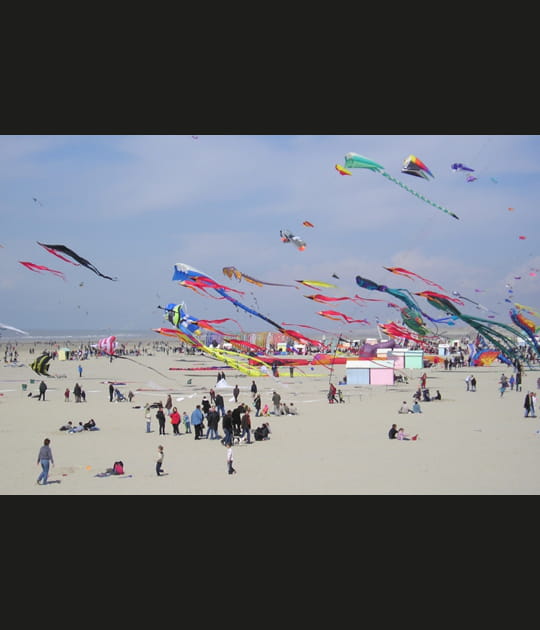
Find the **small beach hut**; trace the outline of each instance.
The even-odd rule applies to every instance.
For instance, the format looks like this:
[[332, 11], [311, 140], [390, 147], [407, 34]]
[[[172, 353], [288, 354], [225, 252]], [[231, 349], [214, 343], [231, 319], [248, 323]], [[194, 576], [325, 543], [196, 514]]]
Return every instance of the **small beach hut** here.
[[69, 360], [71, 351], [69, 348], [60, 348], [58, 351], [58, 360], [64, 361], [65, 360]]

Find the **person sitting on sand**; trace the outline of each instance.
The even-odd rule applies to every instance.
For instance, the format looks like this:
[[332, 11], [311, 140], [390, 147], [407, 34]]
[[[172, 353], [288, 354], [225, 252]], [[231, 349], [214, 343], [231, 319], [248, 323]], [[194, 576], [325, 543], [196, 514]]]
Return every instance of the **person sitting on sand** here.
[[441, 400], [442, 398], [442, 397], [439, 390], [436, 390], [436, 395], [431, 399], [434, 400]]
[[415, 413], [422, 413], [422, 411], [419, 403], [418, 400], [415, 400], [413, 405], [412, 408], [412, 412]]
[[403, 427], [401, 427], [398, 431], [396, 435], [396, 439], [402, 441], [406, 441], [413, 440], [413, 441], [417, 440], [418, 436], [418, 434], [415, 435], [411, 438], [410, 439], [409, 434], [405, 433], [405, 431]]
[[63, 425], [58, 429], [61, 431], [68, 431], [74, 428], [73, 427], [72, 421], [68, 421], [68, 423]]
[[84, 431], [84, 427], [82, 422], [79, 422], [79, 425], [77, 426], [72, 427], [69, 431], [68, 429], [68, 433], [73, 433], [80, 432]]
[[388, 433], [388, 438], [391, 439], [396, 439], [396, 434], [398, 433], [397, 424], [392, 424], [392, 425]]
[[398, 411], [398, 413], [402, 414], [413, 413], [413, 412], [408, 406], [407, 402], [403, 400], [402, 405]]
[[85, 430], [89, 430], [94, 431], [99, 430], [94, 420], [95, 419], [91, 419], [86, 423], [84, 423], [83, 427]]

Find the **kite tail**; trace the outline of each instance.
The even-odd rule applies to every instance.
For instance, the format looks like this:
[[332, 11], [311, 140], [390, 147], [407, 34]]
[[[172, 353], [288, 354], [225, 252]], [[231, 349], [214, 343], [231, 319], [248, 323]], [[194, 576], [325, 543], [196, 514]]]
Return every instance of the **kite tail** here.
[[445, 207], [435, 203], [409, 187], [399, 180], [390, 175], [386, 171], [382, 171], [381, 175], [393, 182], [420, 199], [425, 202], [457, 219], [460, 219], [457, 215]]
[[150, 366], [145, 365], [129, 357], [113, 354], [112, 357], [120, 359], [124, 359], [129, 360], [141, 366], [152, 370], [165, 378], [169, 380], [175, 380], [173, 379], [172, 379], [168, 376], [160, 372], [156, 369]]

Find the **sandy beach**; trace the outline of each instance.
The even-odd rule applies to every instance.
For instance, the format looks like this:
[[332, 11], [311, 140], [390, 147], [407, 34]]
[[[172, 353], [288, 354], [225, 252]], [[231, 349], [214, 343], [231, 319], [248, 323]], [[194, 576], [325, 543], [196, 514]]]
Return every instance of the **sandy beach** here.
[[[327, 398], [329, 371], [323, 366], [290, 376], [287, 369], [278, 377], [248, 377], [226, 366], [227, 388], [221, 389], [227, 408], [235, 408], [231, 390], [237, 383], [240, 389], [239, 402], [252, 403], [251, 382], [255, 380], [263, 402], [270, 405], [273, 390], [280, 392], [283, 402], [293, 402], [299, 413], [295, 416], [270, 416], [271, 435], [269, 440], [234, 446], [235, 475], [227, 475], [226, 448], [217, 440], [194, 440], [194, 433], [175, 436], [168, 421], [166, 436], [160, 436], [153, 408], [152, 433], [146, 433], [143, 404], [164, 401], [169, 393], [178, 410], [190, 413], [216, 383], [216, 370], [193, 370], [222, 364], [200, 355], [158, 352], [128, 360], [93, 357], [86, 360], [51, 361], [45, 402], [35, 398], [41, 378], [28, 366], [42, 348], [29, 355], [32, 344], [17, 339], [18, 365], [3, 364], [0, 368], [0, 493], [4, 495], [251, 495], [426, 494], [444, 495], [483, 494], [540, 494], [540, 418], [524, 417], [523, 403], [526, 391], [536, 391], [538, 371], [525, 368], [521, 393], [510, 389], [501, 397], [497, 386], [501, 374], [511, 375], [511, 368], [498, 362], [488, 367], [464, 367], [448, 371], [439, 365], [424, 369], [405, 369], [409, 384], [341, 386], [346, 403], [329, 405]], [[403, 400], [412, 405], [412, 397], [425, 370], [430, 391], [440, 390], [443, 400], [420, 403], [423, 414], [397, 414]], [[48, 436], [55, 460], [46, 487], [35, 484], [41, 469], [35, 461], [40, 447]], [[136, 395], [131, 402], [109, 402], [108, 381], [126, 383], [118, 387], [126, 396], [130, 389]], [[69, 420], [75, 425], [93, 418], [100, 430], [69, 434], [59, 428]], [[86, 391], [86, 403], [64, 402], [64, 390], [78, 382]], [[388, 440], [388, 430], [394, 422], [419, 439], [415, 441]], [[124, 476], [95, 477], [119, 460], [125, 462]], [[154, 472], [158, 444], [164, 445], [163, 478]], [[477, 391], [466, 391], [465, 377], [471, 372], [477, 378]], [[334, 384], [345, 376], [345, 365], [334, 367]], [[252, 429], [263, 423], [252, 410]], [[79, 379], [78, 364], [84, 369]]]

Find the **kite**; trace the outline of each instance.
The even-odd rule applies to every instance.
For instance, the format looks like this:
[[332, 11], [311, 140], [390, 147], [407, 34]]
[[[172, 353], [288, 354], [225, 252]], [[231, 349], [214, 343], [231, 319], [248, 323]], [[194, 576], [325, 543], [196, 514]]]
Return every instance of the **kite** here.
[[291, 242], [301, 251], [305, 250], [306, 244], [300, 237], [294, 235], [288, 230], [280, 230], [280, 234], [281, 240], [285, 243]]
[[342, 166], [336, 163], [335, 168], [342, 176], [347, 175], [352, 176], [352, 173], [348, 170]]
[[484, 337], [488, 340], [505, 355], [512, 358], [519, 359], [519, 351], [516, 347], [512, 339], [492, 328], [494, 324], [511, 333], [518, 336], [530, 345], [529, 336], [521, 333], [508, 325], [498, 322], [489, 322], [482, 318], [477, 318], [462, 314], [449, 300], [432, 294], [427, 296], [428, 303], [438, 309], [454, 315], [478, 331]]
[[333, 273], [332, 276], [333, 277], [337, 279], [339, 279], [339, 276], [337, 274]]
[[394, 289], [390, 288], [385, 285], [380, 285], [370, 280], [356, 275], [356, 282], [361, 288], [378, 291], [385, 292], [404, 302], [411, 311], [415, 311], [424, 316], [431, 321], [435, 323], [445, 323], [450, 325], [455, 319], [455, 317], [436, 319], [431, 317], [420, 309], [413, 296], [407, 289]]
[[519, 238], [521, 240], [526, 240], [526, 236], [522, 235], [520, 235]]
[[537, 317], [540, 317], [540, 312], [539, 312], [535, 310], [530, 307], [517, 303], [514, 303], [514, 306], [519, 309], [529, 313], [530, 314]]
[[40, 201], [35, 197], [33, 197], [33, 201], [41, 206], [43, 206], [43, 203]]
[[524, 331], [530, 339], [538, 355], [540, 356], [540, 348], [536, 339], [535, 334], [537, 327], [533, 321], [529, 319], [524, 317], [521, 313], [514, 308], [509, 311], [510, 317], [514, 324]]
[[[61, 252], [72, 258], [98, 275], [108, 280], [116, 281], [118, 278], [105, 275], [100, 272], [94, 265], [84, 258], [79, 255], [69, 248], [63, 245], [59, 245], [45, 244], [38, 242], [36, 242], [50, 253], [64, 260], [67, 260], [57, 252]], [[75, 264], [68, 260], [67, 262]]]
[[398, 185], [423, 201], [444, 212], [457, 219], [460, 219], [455, 213], [444, 207], [430, 200], [407, 186], [386, 172], [383, 166], [365, 157], [353, 152], [350, 152], [345, 155], [345, 167], [352, 168], [364, 168], [380, 174], [387, 179]]
[[419, 292], [414, 294], [426, 298], [432, 297], [446, 299], [458, 304], [462, 305], [465, 303], [461, 299], [457, 298], [452, 298], [446, 295], [435, 292], [429, 291]]
[[2, 329], [11, 330], [19, 333], [28, 335], [29, 333], [25, 331], [19, 329], [0, 322], [0, 329]]
[[428, 175], [434, 177], [430, 170], [427, 167], [420, 159], [413, 155], [409, 155], [404, 161], [401, 171], [403, 173], [419, 177], [429, 180]]
[[306, 227], [314, 227], [314, 223], [313, 225], [309, 220], [308, 222], [307, 220], [303, 222], [303, 225]]
[[[310, 295], [303, 296], [317, 302], [324, 303], [338, 301], [344, 301], [348, 300], [352, 301], [356, 303], [356, 299], [365, 299], [358, 296], [350, 297], [332, 297], [326, 296], [322, 294], [314, 294]], [[372, 300], [375, 301], [384, 301], [382, 300]]]
[[360, 323], [369, 324], [370, 322], [365, 319], [354, 319], [350, 317], [343, 313], [337, 311], [331, 310], [327, 310], [323, 311], [318, 311], [317, 314], [330, 319], [337, 321], [342, 318], [348, 323]]
[[444, 291], [443, 287], [413, 272], [400, 267], [382, 267], [390, 272], [399, 275], [403, 275], [407, 277], [413, 276], [418, 278], [428, 284], [439, 288]]
[[470, 175], [466, 177], [466, 182], [472, 182], [477, 180], [478, 178], [476, 176]]
[[471, 168], [461, 163], [455, 163], [451, 165], [451, 169], [457, 172], [458, 171], [465, 171], [474, 172], [474, 169]]
[[44, 353], [37, 357], [30, 365], [31, 369], [38, 374], [44, 376], [50, 376], [48, 372], [49, 368], [49, 363], [53, 357], [48, 353]]
[[45, 266], [39, 265], [30, 262], [22, 261], [18, 262], [27, 268], [32, 271], [40, 273], [40, 272], [45, 271], [52, 273], [60, 277], [65, 281], [65, 277], [63, 272], [49, 268]]
[[226, 276], [230, 278], [235, 277], [240, 281], [242, 278], [247, 281], [258, 286], [268, 285], [271, 286], [277, 286], [292, 287], [298, 289], [295, 285], [276, 283], [267, 282], [256, 279], [248, 275], [241, 272], [233, 266], [228, 267], [223, 267], [222, 271]]
[[317, 289], [318, 288], [337, 288], [337, 285], [320, 281], [312, 280], [297, 280], [295, 281], [311, 288]]
[[108, 355], [113, 356], [117, 347], [116, 336], [113, 335], [106, 338], [100, 339], [97, 344], [97, 348], [103, 353]]
[[235, 346], [241, 346], [248, 348], [253, 351], [260, 353], [265, 353], [266, 349], [262, 347], [243, 340], [235, 339], [231, 338], [227, 338], [223, 340]]
[[490, 310], [486, 307], [460, 294], [459, 292], [453, 291], [452, 294], [463, 300], [465, 300], [477, 306], [478, 309], [486, 311]]
[[403, 323], [410, 329], [422, 336], [428, 335], [429, 331], [426, 327], [422, 319], [416, 310], [414, 310], [404, 307], [400, 311]]
[[386, 324], [378, 324], [379, 328], [386, 334], [390, 337], [395, 338], [404, 338], [415, 342], [422, 346], [426, 346], [427, 342], [423, 339], [415, 335], [410, 333], [407, 329], [401, 326], [394, 322], [390, 322]]

